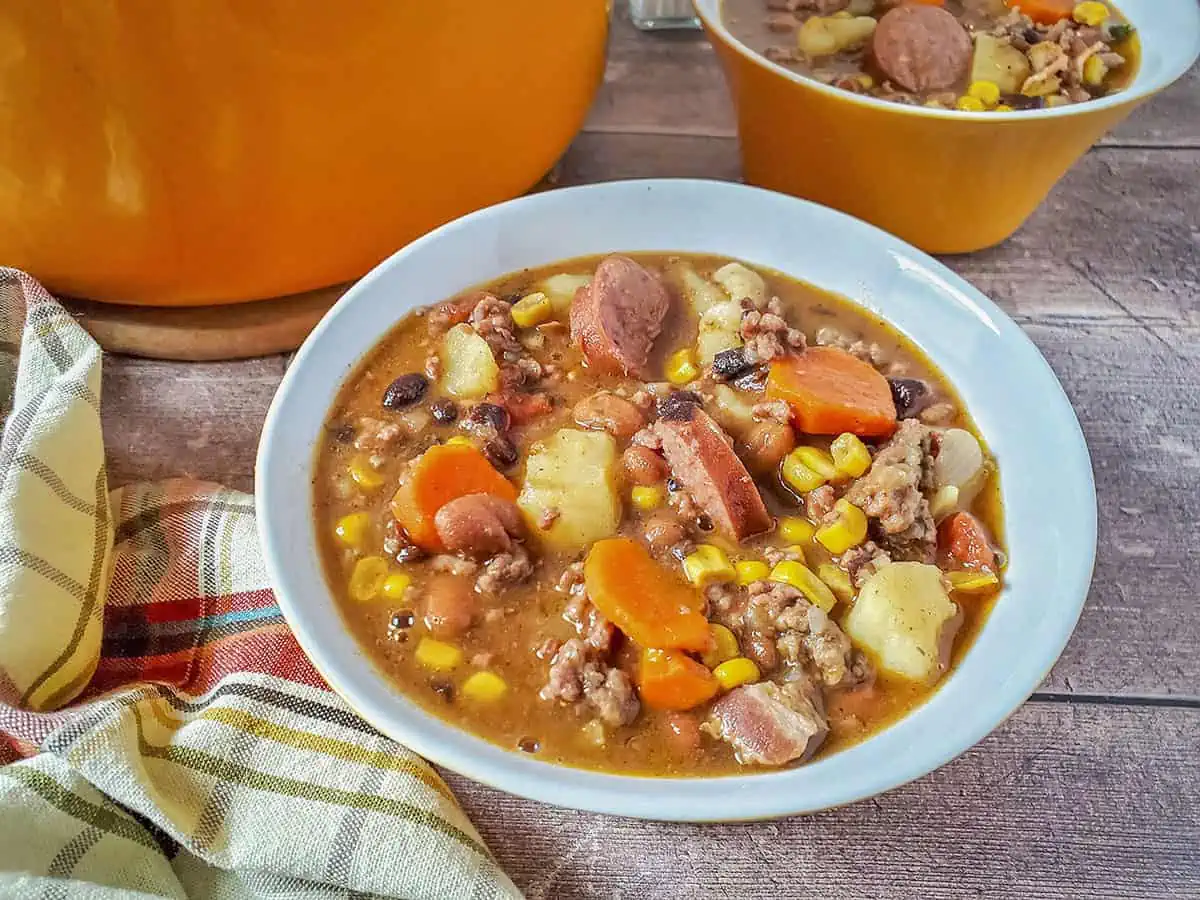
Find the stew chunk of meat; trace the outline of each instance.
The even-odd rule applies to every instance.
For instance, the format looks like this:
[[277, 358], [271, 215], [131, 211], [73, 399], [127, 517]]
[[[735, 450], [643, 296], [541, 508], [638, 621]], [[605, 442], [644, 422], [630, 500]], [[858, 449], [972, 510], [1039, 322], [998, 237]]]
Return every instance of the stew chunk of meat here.
[[662, 448], [671, 471], [718, 528], [737, 541], [771, 529], [773, 520], [764, 503], [756, 484], [735, 452], [727, 435], [698, 405], [679, 402], [669, 407], [671, 413], [657, 421], [654, 431], [662, 441]]
[[807, 759], [818, 749], [828, 733], [828, 727], [819, 696], [803, 682], [790, 682], [780, 686], [769, 681], [736, 688], [713, 705], [710, 717], [702, 727], [705, 731], [731, 744], [740, 764], [777, 766], [794, 761]]
[[670, 295], [658, 276], [627, 257], [611, 256], [600, 263], [590, 284], [580, 289], [571, 305], [570, 318], [572, 337], [580, 346], [590, 366], [605, 374], [640, 375], [644, 370], [654, 343], [662, 329], [670, 304]]

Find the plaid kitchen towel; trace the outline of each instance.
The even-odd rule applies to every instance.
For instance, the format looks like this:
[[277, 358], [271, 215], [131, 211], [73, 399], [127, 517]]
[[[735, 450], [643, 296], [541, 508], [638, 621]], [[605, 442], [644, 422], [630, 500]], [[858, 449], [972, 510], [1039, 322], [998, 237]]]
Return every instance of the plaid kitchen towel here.
[[100, 349], [32, 278], [0, 267], [0, 396], [5, 417], [0, 450], [0, 897], [275, 897], [518, 898], [520, 894], [498, 867], [437, 773], [411, 752], [378, 734], [325, 685], [295, 643], [270, 592], [256, 539], [252, 497], [212, 485], [180, 481], [107, 490], [100, 417]]

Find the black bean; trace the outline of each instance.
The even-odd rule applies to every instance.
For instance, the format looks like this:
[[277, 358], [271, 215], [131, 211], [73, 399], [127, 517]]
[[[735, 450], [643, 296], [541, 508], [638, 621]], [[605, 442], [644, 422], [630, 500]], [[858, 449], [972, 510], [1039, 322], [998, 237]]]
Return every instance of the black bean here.
[[485, 444], [482, 451], [484, 455], [493, 466], [499, 469], [505, 469], [515, 464], [518, 458], [518, 453], [514, 445], [507, 437], [501, 435]]
[[454, 401], [447, 399], [439, 399], [430, 404], [429, 409], [435, 421], [443, 425], [452, 423], [456, 421], [459, 415], [459, 410], [457, 405]]
[[434, 678], [429, 682], [432, 689], [436, 693], [446, 702], [452, 702], [455, 695], [455, 691], [454, 684], [448, 680], [441, 678]]
[[658, 401], [657, 406], [658, 417], [673, 421], [690, 421], [693, 417], [695, 410], [701, 403], [701, 398], [692, 391], [674, 391]]
[[420, 401], [428, 390], [429, 382], [425, 375], [418, 373], [407, 373], [394, 380], [384, 392], [382, 404], [386, 409], [397, 410], [406, 408]]
[[919, 414], [929, 403], [931, 399], [931, 391], [929, 385], [921, 379], [907, 378], [889, 378], [888, 381], [897, 412], [897, 417], [901, 419], [911, 418]]
[[696, 527], [701, 531], [708, 532], [713, 530], [714, 525], [710, 517], [706, 514], [700, 514], [695, 521]]
[[674, 493], [681, 489], [681, 485], [675, 477], [671, 477], [667, 479], [666, 484], [668, 491]]
[[532, 754], [537, 753], [540, 749], [540, 742], [534, 737], [527, 736], [521, 738], [517, 743], [517, 747], [523, 752]]
[[389, 623], [389, 627], [395, 629], [406, 629], [412, 627], [416, 620], [415, 613], [411, 610], [405, 609], [394, 612], [391, 617]]
[[735, 379], [746, 373], [752, 368], [752, 364], [746, 357], [742, 348], [733, 348], [716, 353], [711, 365], [712, 376], [717, 380], [728, 381]]
[[494, 431], [498, 434], [502, 434], [510, 428], [510, 417], [506, 408], [497, 404], [486, 402], [481, 402], [472, 407], [467, 417], [468, 424], [475, 426], [484, 426]]

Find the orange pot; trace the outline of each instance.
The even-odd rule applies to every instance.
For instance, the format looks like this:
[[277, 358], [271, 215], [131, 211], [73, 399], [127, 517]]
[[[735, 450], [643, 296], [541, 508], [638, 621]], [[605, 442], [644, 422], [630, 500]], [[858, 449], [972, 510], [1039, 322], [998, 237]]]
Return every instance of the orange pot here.
[[0, 261], [25, 269], [59, 292], [113, 302], [164, 305], [238, 302], [309, 290], [354, 278], [421, 233], [470, 210], [521, 194], [550, 169], [580, 128], [603, 73], [609, 0], [354, 0], [116, 0], [7, 0], [0, 9]]

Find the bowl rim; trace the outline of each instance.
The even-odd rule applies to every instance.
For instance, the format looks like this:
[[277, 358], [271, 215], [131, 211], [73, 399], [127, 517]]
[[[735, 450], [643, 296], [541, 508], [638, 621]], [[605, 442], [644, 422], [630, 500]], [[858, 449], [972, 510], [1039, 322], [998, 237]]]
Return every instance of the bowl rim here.
[[1142, 61], [1134, 81], [1125, 89], [1098, 99], [1060, 107], [1031, 110], [1014, 110], [1001, 114], [912, 106], [843, 90], [798, 73], [769, 60], [746, 45], [726, 27], [721, 14], [721, 7], [726, 0], [693, 0], [697, 15], [708, 32], [754, 65], [818, 93], [853, 104], [894, 114], [920, 118], [987, 123], [994, 125], [1077, 116], [1139, 102], [1164, 89], [1184, 75], [1200, 57], [1200, 8], [1191, 0], [1152, 0], [1124, 0], [1116, 5], [1141, 34], [1151, 16], [1162, 16], [1165, 6], [1177, 11], [1179, 20], [1170, 31], [1176, 43], [1168, 48], [1174, 51], [1155, 78], [1146, 75], [1147, 48], [1142, 46]]
[[[985, 296], [936, 260], [869, 224], [810, 202], [739, 184], [685, 178], [601, 183], [531, 195], [484, 209], [442, 227], [403, 248], [362, 279], [320, 321], [289, 366], [268, 411], [256, 461], [255, 498], [257, 525], [268, 575], [284, 617], [315, 668], [355, 711], [379, 730], [432, 761], [499, 790], [551, 804], [628, 817], [677, 821], [746, 821], [819, 811], [873, 796], [928, 774], [970, 749], [1014, 713], [1043, 680], [1069, 640], [1087, 597], [1096, 551], [1096, 498], [1089, 453], [1070, 403], [1047, 363], [1021, 329]], [[954, 315], [970, 319], [978, 337], [994, 336], [1042, 401], [1029, 415], [1056, 448], [1039, 488], [1057, 491], [1072, 502], [1056, 505], [1042, 519], [1063, 522], [1071, 551], [1057, 552], [1049, 585], [1023, 586], [1025, 605], [1014, 607], [1037, 624], [1031, 634], [1017, 634], [1007, 622], [991, 637], [996, 609], [955, 673], [924, 704], [864, 742], [804, 766], [771, 772], [704, 778], [649, 777], [582, 770], [534, 759], [488, 742], [435, 717], [404, 697], [367, 659], [333, 604], [318, 559], [315, 585], [311, 560], [318, 558], [310, 484], [317, 443], [332, 399], [348, 374], [400, 318], [378, 301], [388, 279], [417, 283], [423, 257], [438, 258], [440, 245], [470, 240], [473, 248], [484, 233], [509, 234], [534, 222], [566, 215], [572, 206], [623, 211], [649, 193], [691, 212], [700, 198], [713, 209], [740, 207], [754, 211], [753, 222], [776, 215], [806, 220], [815, 232], [835, 231], [859, 253], [913, 275], [920, 290], [952, 297]], [[986, 674], [997, 690], [983, 697], [967, 696], [978, 684], [960, 677], [985, 636], [1026, 663]], [[359, 321], [385, 317], [362, 351], [353, 353], [342, 337]], [[928, 723], [939, 721], [954, 732], [911, 745], [917, 717]], [[1037, 592], [1053, 588], [1056, 604], [1038, 604]], [[1017, 544], [1014, 519], [1005, 519], [1010, 548]], [[312, 387], [325, 391], [330, 404], [313, 403]], [[986, 437], [991, 433], [977, 407], [971, 409]], [[860, 762], [881, 755], [884, 764], [871, 769]], [[661, 247], [624, 246], [628, 252], [665, 250]], [[1010, 570], [1010, 584], [1024, 561], [1018, 557]], [[852, 779], [831, 777], [848, 766]], [[1002, 480], [1005, 506], [1014, 502]], [[960, 392], [964, 384], [948, 373]]]

